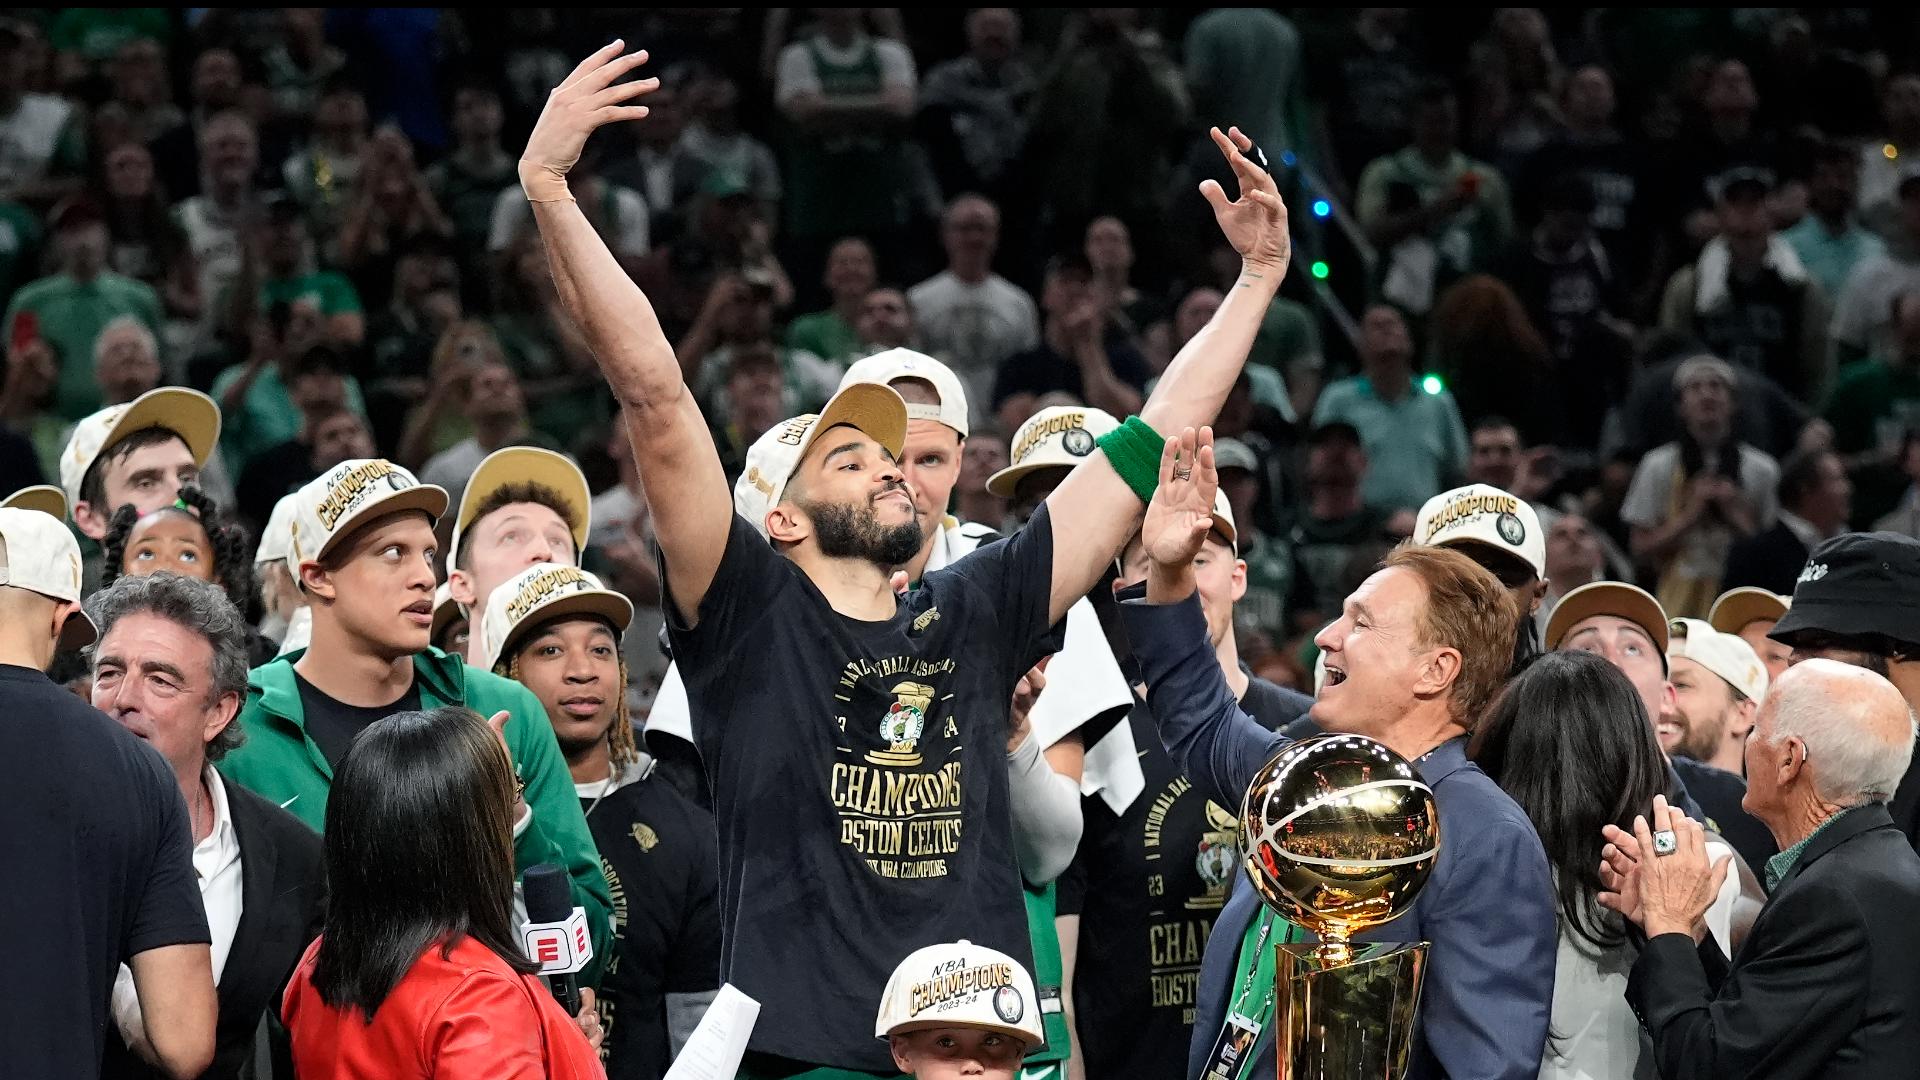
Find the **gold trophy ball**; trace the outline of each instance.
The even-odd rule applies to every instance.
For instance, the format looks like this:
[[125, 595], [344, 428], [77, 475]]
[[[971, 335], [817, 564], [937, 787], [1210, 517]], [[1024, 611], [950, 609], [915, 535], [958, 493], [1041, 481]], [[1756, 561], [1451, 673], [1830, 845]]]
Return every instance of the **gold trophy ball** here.
[[1355, 934], [1391, 921], [1409, 908], [1434, 867], [1440, 840], [1437, 807], [1432, 792], [1405, 758], [1377, 741], [1357, 734], [1324, 735], [1293, 743], [1261, 768], [1247, 790], [1241, 816], [1246, 870], [1261, 898], [1291, 923], [1316, 933], [1327, 943], [1343, 943]]

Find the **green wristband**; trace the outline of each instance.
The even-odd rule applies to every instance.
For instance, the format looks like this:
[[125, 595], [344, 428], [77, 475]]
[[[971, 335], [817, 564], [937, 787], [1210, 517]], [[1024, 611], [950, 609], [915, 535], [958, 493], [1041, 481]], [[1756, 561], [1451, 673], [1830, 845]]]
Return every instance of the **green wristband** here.
[[1159, 470], [1165, 439], [1136, 415], [1130, 417], [1119, 427], [1095, 440], [1112, 466], [1143, 503], [1150, 502], [1157, 487]]

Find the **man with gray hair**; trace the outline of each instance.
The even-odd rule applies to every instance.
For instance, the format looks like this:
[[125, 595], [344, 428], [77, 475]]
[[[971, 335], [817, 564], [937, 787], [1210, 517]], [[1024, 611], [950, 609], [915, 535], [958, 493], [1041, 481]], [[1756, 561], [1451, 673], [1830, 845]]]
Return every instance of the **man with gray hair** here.
[[1898, 690], [1878, 673], [1826, 659], [1810, 659], [1789, 668], [1768, 692], [1746, 746], [1747, 810], [1771, 829], [1782, 851], [1765, 865], [1769, 897], [1732, 965], [1708, 938], [1702, 918], [1726, 871], [1730, 855], [1709, 866], [1700, 825], [1656, 796], [1651, 818], [1635, 818], [1633, 833], [1607, 826], [1600, 902], [1633, 922], [1647, 938], [1629, 978], [1626, 997], [1652, 1039], [1661, 1076], [1910, 1076], [1913, 1050], [1920, 1045], [1920, 977], [1910, 960], [1920, 948], [1920, 860], [1889, 815], [1887, 804], [1907, 767], [1915, 738], [1915, 720]]
[[[237, 1076], [254, 1052], [256, 1030], [265, 1022], [271, 1041], [284, 1042], [275, 1006], [304, 949], [320, 931], [325, 906], [320, 838], [289, 813], [221, 776], [215, 764], [245, 737], [236, 720], [248, 686], [248, 625], [221, 588], [169, 572], [141, 577], [124, 577], [92, 598], [90, 609], [101, 635], [93, 650], [93, 704], [164, 757], [185, 799], [191, 829], [192, 859], [212, 938], [211, 959], [219, 1003], [214, 1064], [206, 1076]], [[142, 1008], [130, 971], [123, 968], [114, 988], [105, 1077], [155, 1076]]]

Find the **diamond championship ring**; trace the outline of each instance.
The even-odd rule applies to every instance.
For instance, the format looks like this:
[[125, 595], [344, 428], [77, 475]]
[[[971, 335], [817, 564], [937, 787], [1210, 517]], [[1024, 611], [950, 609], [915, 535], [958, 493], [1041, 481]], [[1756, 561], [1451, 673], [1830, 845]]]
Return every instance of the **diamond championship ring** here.
[[1677, 839], [1673, 830], [1657, 830], [1652, 835], [1654, 854], [1661, 856], [1673, 854], [1677, 849]]

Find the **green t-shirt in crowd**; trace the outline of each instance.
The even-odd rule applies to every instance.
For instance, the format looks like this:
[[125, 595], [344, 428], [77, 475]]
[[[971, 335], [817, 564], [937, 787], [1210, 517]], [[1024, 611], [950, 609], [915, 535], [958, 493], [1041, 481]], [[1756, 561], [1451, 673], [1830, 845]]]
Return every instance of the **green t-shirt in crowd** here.
[[[297, 437], [301, 426], [301, 415], [291, 400], [277, 366], [269, 364], [255, 378], [237, 410], [224, 410], [220, 443], [228, 468], [235, 477], [244, 472], [247, 464], [260, 453]], [[226, 391], [238, 381], [245, 365], [234, 365], [215, 378], [211, 393], [216, 402], [223, 400]], [[365, 405], [357, 380], [348, 374], [345, 378], [347, 407], [365, 417]]]
[[8, 302], [16, 289], [31, 278], [36, 269], [43, 231], [36, 215], [25, 206], [11, 201], [0, 201], [0, 305]]
[[279, 303], [293, 304], [302, 300], [312, 300], [323, 316], [357, 313], [363, 310], [360, 299], [351, 283], [342, 275], [333, 271], [319, 271], [288, 278], [271, 279], [261, 282], [260, 301], [263, 308]]
[[1883, 359], [1873, 358], [1849, 364], [1840, 371], [1823, 415], [1834, 429], [1835, 449], [1844, 454], [1858, 454], [1881, 446], [1897, 446], [1908, 430], [1920, 430], [1920, 365], [1898, 365]]
[[1233, 605], [1235, 626], [1242, 635], [1242, 647], [1251, 639], [1246, 636], [1257, 630], [1276, 646], [1287, 638], [1286, 605], [1293, 588], [1293, 558], [1291, 550], [1284, 541], [1254, 531], [1250, 528], [1240, 537], [1239, 556], [1246, 564], [1247, 592]]
[[94, 369], [93, 345], [101, 330], [115, 318], [131, 315], [141, 320], [158, 338], [163, 320], [160, 299], [149, 285], [105, 270], [89, 282], [81, 283], [62, 273], [31, 282], [15, 293], [6, 313], [4, 335], [11, 343], [17, 318], [23, 313], [32, 312], [39, 322], [39, 336], [51, 343], [59, 353], [59, 374], [54, 395], [54, 410], [70, 420], [79, 420], [103, 407]]
[[788, 325], [784, 344], [790, 349], [801, 350], [844, 366], [853, 358], [862, 354], [862, 343], [854, 327], [831, 308], [797, 318]]

